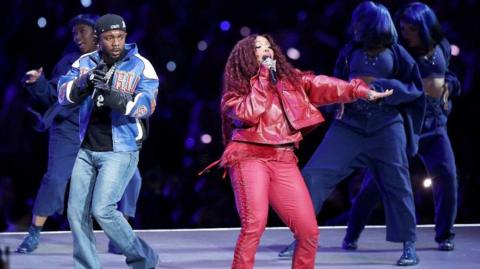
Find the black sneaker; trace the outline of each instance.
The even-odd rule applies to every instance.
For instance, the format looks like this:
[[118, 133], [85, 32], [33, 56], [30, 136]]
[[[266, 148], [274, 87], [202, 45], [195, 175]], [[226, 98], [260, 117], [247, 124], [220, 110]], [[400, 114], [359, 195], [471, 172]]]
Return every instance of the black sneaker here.
[[438, 244], [438, 250], [445, 251], [453, 251], [454, 249], [454, 242], [450, 239], [446, 239]]
[[23, 241], [17, 249], [16, 252], [19, 253], [25, 254], [32, 253], [38, 247], [39, 243], [40, 231], [41, 230], [36, 227], [32, 226], [30, 226], [28, 231], [28, 235], [25, 237]]

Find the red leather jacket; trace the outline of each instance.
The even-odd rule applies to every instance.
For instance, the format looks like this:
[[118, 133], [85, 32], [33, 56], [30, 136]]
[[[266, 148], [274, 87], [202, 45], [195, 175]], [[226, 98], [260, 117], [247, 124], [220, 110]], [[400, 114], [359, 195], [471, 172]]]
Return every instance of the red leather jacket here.
[[231, 140], [264, 144], [279, 145], [299, 142], [302, 138], [301, 129], [317, 125], [324, 121], [322, 114], [317, 110], [316, 106], [338, 103], [345, 103], [352, 102], [360, 98], [367, 99], [369, 88], [363, 81], [355, 79], [349, 82], [328, 76], [317, 76], [307, 73], [301, 73], [301, 85], [292, 85], [286, 80], [279, 80], [276, 86], [272, 85], [269, 80], [269, 70], [262, 65], [257, 74], [250, 79], [251, 92], [247, 95], [236, 92], [228, 92], [222, 97], [221, 106], [222, 112], [233, 120], [236, 127], [233, 131]]

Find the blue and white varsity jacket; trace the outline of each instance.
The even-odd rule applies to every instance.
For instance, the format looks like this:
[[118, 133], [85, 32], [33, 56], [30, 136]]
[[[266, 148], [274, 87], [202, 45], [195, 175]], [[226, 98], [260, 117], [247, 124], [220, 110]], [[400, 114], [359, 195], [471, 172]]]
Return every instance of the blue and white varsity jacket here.
[[[132, 95], [132, 100], [127, 103], [125, 114], [112, 109], [111, 113], [113, 152], [135, 151], [140, 149], [142, 141], [146, 138], [146, 134], [142, 125], [141, 119], [146, 119], [153, 113], [155, 109], [159, 83], [156, 73], [151, 63], [145, 58], [140, 55], [135, 44], [125, 44], [126, 56], [118, 62], [114, 73], [111, 79], [111, 84], [112, 90]], [[100, 61], [100, 56], [99, 51], [95, 51], [83, 55], [73, 63], [69, 72], [60, 78], [57, 88], [58, 92], [58, 100], [60, 104], [65, 105], [75, 104], [71, 98], [71, 92], [74, 81], [81, 75], [96, 67]], [[92, 96], [88, 96], [77, 104], [80, 106], [79, 119], [80, 128], [79, 133], [80, 143], [83, 141], [89, 122], [93, 107], [93, 101]]]

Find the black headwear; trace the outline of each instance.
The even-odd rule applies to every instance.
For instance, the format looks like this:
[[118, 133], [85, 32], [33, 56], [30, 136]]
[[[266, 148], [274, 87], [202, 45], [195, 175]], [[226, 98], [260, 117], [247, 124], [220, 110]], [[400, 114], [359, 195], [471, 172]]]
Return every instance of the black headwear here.
[[126, 25], [122, 17], [118, 15], [114, 14], [106, 14], [101, 17], [96, 21], [95, 28], [95, 33], [98, 37], [101, 33], [108, 31], [113, 30], [121, 30], [126, 32]]

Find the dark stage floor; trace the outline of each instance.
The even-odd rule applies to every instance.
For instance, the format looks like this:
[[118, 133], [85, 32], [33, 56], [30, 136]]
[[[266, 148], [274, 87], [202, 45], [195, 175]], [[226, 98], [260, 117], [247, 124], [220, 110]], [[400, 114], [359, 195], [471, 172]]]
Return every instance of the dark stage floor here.
[[[201, 268], [206, 269], [229, 268], [232, 258], [234, 245], [239, 229], [195, 229], [193, 230], [140, 230], [136, 233], [151, 244], [159, 253], [161, 261], [157, 268]], [[368, 226], [359, 242], [359, 250], [346, 252], [339, 247], [346, 227], [320, 227], [320, 245], [317, 255], [315, 268], [331, 268], [335, 269], [352, 268], [392, 268], [401, 253], [401, 244], [390, 243], [385, 241], [385, 227], [378, 227]], [[434, 235], [434, 228], [430, 225], [418, 227], [418, 236], [417, 247], [421, 262], [416, 268], [447, 269], [480, 269], [480, 224], [476, 225], [456, 225], [456, 231], [457, 235], [455, 240], [456, 246], [454, 252], [443, 252], [436, 250], [436, 244], [433, 239]], [[72, 237], [70, 232], [51, 232], [42, 234], [40, 247], [32, 254], [19, 254], [13, 253], [11, 257], [11, 269], [58, 269], [73, 268], [72, 255]], [[255, 268], [272, 269], [290, 268], [290, 261], [276, 258], [278, 251], [291, 241], [292, 237], [288, 229], [284, 228], [271, 228], [266, 230], [261, 242], [256, 258], [256, 264]], [[108, 241], [103, 232], [97, 232], [97, 246], [104, 269], [127, 268], [123, 256], [110, 254], [106, 250]], [[15, 249], [26, 233], [0, 233], [0, 246], [10, 246], [11, 249]]]

